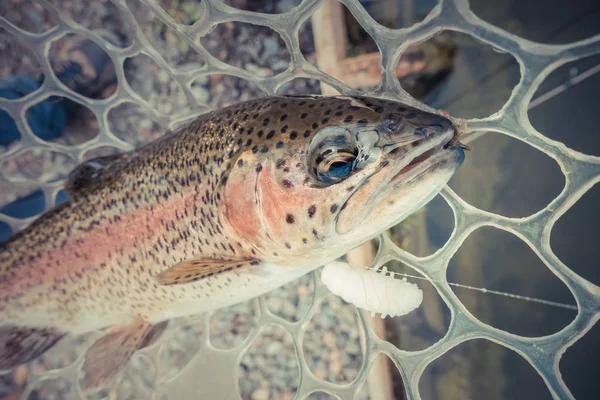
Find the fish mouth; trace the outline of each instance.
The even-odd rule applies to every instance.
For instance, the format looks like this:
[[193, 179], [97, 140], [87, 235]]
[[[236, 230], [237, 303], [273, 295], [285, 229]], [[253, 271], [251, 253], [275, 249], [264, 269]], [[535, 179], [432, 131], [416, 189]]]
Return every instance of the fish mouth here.
[[451, 126], [435, 135], [414, 140], [403, 140], [380, 147], [386, 157], [377, 169], [357, 187], [350, 192], [336, 217], [336, 232], [342, 236], [353, 232], [378, 231], [380, 225], [368, 227], [364, 226], [359, 230], [354, 229], [361, 224], [368, 224], [368, 217], [372, 216], [377, 221], [377, 213], [385, 213], [385, 209], [393, 210], [385, 224], [397, 223], [414, 211], [414, 207], [422, 203], [433, 193], [438, 191], [456, 169], [461, 165], [464, 158], [463, 148], [459, 144], [455, 128]]
[[413, 158], [407, 165], [403, 167], [392, 177], [390, 181], [394, 181], [409, 173], [409, 172], [413, 170], [419, 165], [424, 162], [428, 159], [433, 156], [436, 151], [436, 148], [431, 148], [433, 149], [428, 150], [421, 154]]
[[[470, 149], [460, 142], [458, 132], [453, 128], [451, 128], [442, 135], [442, 140], [429, 143], [421, 147], [421, 151], [416, 153], [410, 161], [399, 169], [391, 178], [388, 182], [393, 182], [410, 175], [414, 171], [417, 175], [424, 172], [429, 168], [441, 162], [453, 154], [457, 152], [463, 157], [463, 149]], [[389, 152], [393, 154], [398, 149]], [[419, 171], [415, 171], [417, 167]]]

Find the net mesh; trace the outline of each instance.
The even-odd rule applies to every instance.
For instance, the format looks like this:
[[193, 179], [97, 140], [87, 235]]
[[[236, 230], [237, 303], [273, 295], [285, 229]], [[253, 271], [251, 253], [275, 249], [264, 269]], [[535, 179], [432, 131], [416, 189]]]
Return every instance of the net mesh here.
[[[478, 338], [489, 340], [516, 352], [538, 372], [554, 398], [572, 397], [559, 372], [559, 360], [567, 348], [589, 331], [599, 317], [600, 289], [575, 273], [559, 260], [550, 247], [550, 234], [554, 223], [600, 180], [600, 158], [582, 154], [546, 137], [531, 125], [527, 112], [531, 100], [539, 85], [551, 72], [568, 62], [600, 53], [600, 36], [565, 45], [548, 45], [529, 41], [506, 32], [478, 18], [470, 9], [467, 0], [441, 0], [423, 21], [408, 28], [393, 30], [376, 23], [357, 1], [344, 0], [343, 3], [374, 40], [381, 51], [384, 69], [379, 86], [361, 93], [415, 103], [401, 86], [394, 73], [402, 52], [413, 44], [422, 42], [445, 30], [462, 32], [515, 57], [522, 77], [502, 109], [487, 118], [466, 120], [465, 129], [471, 139], [481, 132], [498, 132], [525, 142], [556, 160], [565, 176], [565, 189], [539, 212], [524, 218], [510, 218], [472, 207], [447, 187], [441, 192], [455, 215], [455, 228], [444, 246], [429, 257], [418, 257], [401, 249], [386, 235], [381, 236], [374, 266], [379, 267], [392, 260], [398, 260], [413, 268], [431, 282], [449, 309], [451, 317], [447, 334], [431, 346], [421, 351], [405, 351], [382, 339], [370, 328], [365, 313], [351, 310], [350, 315], [358, 319], [358, 328], [344, 335], [362, 339], [362, 349], [346, 347], [341, 350], [357, 356], [357, 373], [341, 383], [328, 371], [318, 373], [308, 365], [306, 353], [320, 351], [303, 346], [304, 337], [315, 334], [314, 314], [325, 303], [333, 313], [346, 305], [330, 300], [316, 272], [295, 283], [292, 289], [300, 299], [294, 300], [291, 320], [269, 305], [272, 294], [236, 307], [246, 316], [241, 320], [224, 311], [177, 320], [154, 346], [138, 352], [114, 388], [94, 394], [82, 393], [77, 384], [82, 351], [98, 334], [73, 339], [50, 352], [63, 354], [55, 365], [30, 369], [24, 399], [35, 390], [42, 398], [50, 393], [70, 393], [69, 398], [115, 396], [121, 398], [237, 398], [248, 390], [237, 379], [249, 369], [269, 369], [269, 358], [245, 368], [243, 359], [253, 352], [253, 344], [277, 338], [280, 347], [272, 350], [277, 353], [289, 351], [288, 367], [299, 373], [297, 381], [281, 379], [278, 397], [284, 398], [285, 388], [296, 387], [298, 399], [319, 392], [346, 398], [362, 396], [369, 370], [380, 353], [389, 357], [403, 378], [407, 398], [419, 398], [419, 380], [428, 365], [461, 343]], [[134, 32], [132, 43], [123, 49], [110, 44], [85, 27], [68, 18], [49, 2], [41, 2], [56, 22], [56, 26], [40, 34], [28, 33], [0, 16], [0, 27], [20, 40], [36, 55], [45, 78], [41, 89], [17, 100], [0, 99], [0, 106], [13, 117], [22, 135], [21, 141], [0, 156], [0, 164], [16, 158], [31, 150], [48, 150], [78, 162], [89, 157], [89, 151], [106, 147], [129, 151], [132, 145], [118, 137], [109, 123], [108, 113], [126, 103], [136, 104], [142, 112], [164, 127], [170, 128], [212, 107], [194, 96], [193, 83], [212, 74], [225, 74], [250, 81], [265, 95], [275, 94], [282, 86], [297, 78], [320, 80], [345, 94], [360, 94], [357, 90], [320, 71], [300, 51], [298, 31], [323, 2], [316, 0], [306, 0], [289, 12], [273, 15], [242, 11], [215, 0], [203, 0], [194, 24], [179, 23], [154, 0], [140, 0], [199, 57], [198, 67], [182, 70], [171, 65], [146, 37], [125, 0], [113, 0], [125, 22]], [[459, 300], [447, 281], [446, 272], [450, 259], [473, 231], [484, 226], [496, 227], [520, 238], [571, 291], [577, 303], [578, 311], [574, 320], [559, 332], [543, 337], [523, 337], [494, 328], [475, 318]], [[265, 77], [219, 60], [200, 41], [220, 23], [241, 22], [271, 28], [280, 35], [290, 54], [290, 64], [278, 74]], [[118, 93], [106, 99], [92, 100], [68, 89], [55, 77], [49, 58], [52, 43], [69, 33], [92, 39], [103, 47], [117, 67]], [[26, 122], [27, 109], [50, 96], [60, 96], [84, 105], [95, 115], [99, 134], [91, 140], [73, 145], [47, 142], [38, 138]], [[126, 78], [123, 66], [125, 60], [139, 55], [147, 56], [179, 84], [189, 107], [181, 109], [159, 109], [133, 90]], [[54, 206], [62, 181], [8, 175], [4, 168], [0, 172], [13, 189], [38, 187], [43, 191], [47, 209]], [[36, 217], [18, 218], [0, 214], [0, 219], [17, 232]], [[219, 324], [236, 326], [236, 335], [212, 335]]]

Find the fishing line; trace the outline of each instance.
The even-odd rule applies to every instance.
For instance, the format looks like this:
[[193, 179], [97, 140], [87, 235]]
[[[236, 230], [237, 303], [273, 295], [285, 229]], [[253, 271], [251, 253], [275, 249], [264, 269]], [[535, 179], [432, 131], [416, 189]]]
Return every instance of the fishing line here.
[[[577, 311], [578, 307], [575, 305], [551, 301], [543, 299], [532, 297], [519, 295], [507, 292], [498, 291], [484, 288], [470, 286], [452, 282], [448, 282], [449, 285], [476, 291], [493, 294], [510, 298], [532, 302], [560, 308], [568, 309]], [[392, 276], [399, 276], [429, 281], [429, 279], [422, 276], [391, 271], [386, 271], [386, 273]], [[369, 267], [362, 267], [375, 273], [385, 273], [383, 272], [375, 271]], [[438, 283], [443, 283], [440, 281], [435, 281]]]
[[[519, 63], [514, 58], [501, 64], [494, 70], [477, 80], [474, 85], [457, 94], [451, 98], [446, 100], [439, 108], [445, 109], [450, 105], [461, 100], [472, 92], [478, 89], [482, 85], [486, 83], [510, 67]], [[583, 12], [577, 15], [549, 34], [542, 42], [546, 43], [554, 39], [564, 32], [578, 23], [584, 18], [598, 11], [600, 4], [594, 4]], [[548, 98], [543, 101], [550, 99]], [[538, 100], [536, 99], [531, 102]]]

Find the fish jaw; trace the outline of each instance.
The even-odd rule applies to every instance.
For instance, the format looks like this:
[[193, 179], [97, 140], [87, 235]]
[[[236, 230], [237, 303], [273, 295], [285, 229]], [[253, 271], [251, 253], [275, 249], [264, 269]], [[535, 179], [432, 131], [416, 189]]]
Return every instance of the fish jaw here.
[[[363, 236], [374, 237], [380, 232], [397, 224], [430, 201], [447, 183], [464, 160], [464, 150], [459, 146], [449, 145], [454, 137], [454, 130], [449, 128], [437, 136], [399, 156], [391, 151], [388, 158], [390, 162], [361, 187], [355, 191], [337, 216], [336, 225], [336, 232], [346, 240], [360, 243]], [[394, 163], [393, 158], [401, 159]]]

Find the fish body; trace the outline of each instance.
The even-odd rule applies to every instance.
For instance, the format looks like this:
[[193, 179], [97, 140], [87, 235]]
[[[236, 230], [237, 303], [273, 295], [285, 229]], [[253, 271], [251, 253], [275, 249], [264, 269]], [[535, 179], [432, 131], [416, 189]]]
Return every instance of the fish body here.
[[[140, 149], [119, 155], [89, 160], [71, 173], [66, 186], [72, 198], [44, 215], [0, 247], [0, 370], [36, 357], [65, 333], [77, 334], [109, 327], [113, 330], [99, 346], [103, 352], [131, 339], [129, 355], [157, 325], [168, 319], [221, 308], [261, 295], [337, 258], [395, 224], [429, 201], [446, 183], [465, 158], [462, 149], [455, 144], [456, 132], [449, 119], [395, 102], [364, 97], [309, 97], [273, 97], [242, 103], [200, 116], [189, 124]], [[108, 362], [97, 354], [89, 366]], [[38, 343], [28, 351], [27, 344]]]

